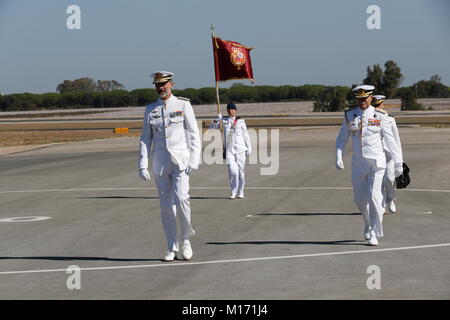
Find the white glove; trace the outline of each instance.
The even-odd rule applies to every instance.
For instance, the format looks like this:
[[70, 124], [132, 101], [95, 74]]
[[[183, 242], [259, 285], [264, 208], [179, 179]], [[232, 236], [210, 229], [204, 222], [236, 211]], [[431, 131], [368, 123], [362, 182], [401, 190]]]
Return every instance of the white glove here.
[[336, 157], [336, 166], [337, 170], [344, 170], [344, 166], [342, 158], [342, 152], [341, 150], [337, 150]]
[[149, 181], [151, 180], [149, 172], [146, 168], [144, 168], [139, 170], [139, 174], [140, 178], [144, 180], [145, 181]]
[[220, 127], [220, 123], [222, 119], [222, 115], [220, 112], [217, 117], [217, 118], [212, 121], [211, 121], [209, 129], [219, 129]]
[[403, 173], [403, 164], [399, 164], [401, 165], [396, 166], [394, 171], [395, 175], [396, 178], [402, 175]]

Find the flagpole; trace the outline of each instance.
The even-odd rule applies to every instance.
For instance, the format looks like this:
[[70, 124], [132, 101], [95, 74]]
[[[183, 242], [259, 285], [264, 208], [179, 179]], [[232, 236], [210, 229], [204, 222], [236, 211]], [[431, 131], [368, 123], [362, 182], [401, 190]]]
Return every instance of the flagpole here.
[[219, 92], [219, 83], [220, 82], [216, 81], [216, 95], [217, 111], [219, 115], [220, 112], [220, 107]]
[[[217, 109], [217, 113], [220, 114], [220, 107], [219, 88], [219, 81], [216, 80], [216, 99]], [[215, 31], [215, 27], [212, 23], [209, 28], [211, 31], [211, 35], [213, 39], [215, 38], [214, 29]], [[220, 119], [219, 123], [219, 127], [221, 132], [223, 131], [222, 122]], [[216, 54], [215, 52], [216, 48], [214, 48], [214, 42], [213, 44], [213, 52], [214, 56]]]
[[[216, 83], [216, 96], [217, 110], [219, 114], [220, 112], [220, 107], [219, 90], [219, 84], [217, 80]], [[215, 31], [215, 27], [212, 23], [209, 28], [211, 31], [211, 35], [213, 39], [215, 38], [214, 29]], [[213, 52], [215, 56], [215, 52], [214, 43], [213, 45]]]

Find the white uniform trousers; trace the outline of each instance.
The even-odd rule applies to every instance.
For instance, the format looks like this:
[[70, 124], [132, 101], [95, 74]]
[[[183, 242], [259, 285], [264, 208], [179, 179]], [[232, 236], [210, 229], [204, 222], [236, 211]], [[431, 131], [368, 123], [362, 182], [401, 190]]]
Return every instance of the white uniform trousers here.
[[226, 161], [228, 170], [229, 179], [231, 190], [232, 195], [244, 196], [245, 177], [245, 173], [246, 151], [235, 154], [227, 153], [226, 157]]
[[383, 235], [382, 221], [384, 212], [382, 191], [381, 191], [385, 167], [377, 167], [377, 160], [358, 157], [353, 157], [352, 162], [352, 180], [355, 202], [362, 214], [365, 222], [371, 229], [375, 231], [377, 237], [382, 237]]
[[384, 175], [382, 188], [383, 196], [383, 200], [384, 206], [395, 199], [395, 171], [394, 162], [390, 154], [391, 153], [386, 153], [386, 167]]
[[191, 224], [191, 214], [189, 196], [189, 177], [184, 170], [179, 170], [178, 166], [171, 162], [170, 154], [166, 150], [157, 152], [166, 154], [159, 154], [154, 158], [165, 158], [165, 165], [161, 176], [154, 172], [155, 182], [158, 189], [161, 211], [161, 218], [168, 246], [168, 251], [179, 251], [179, 247], [177, 233], [177, 224], [176, 220], [177, 214], [180, 221], [181, 236], [183, 240], [188, 239], [195, 234]]

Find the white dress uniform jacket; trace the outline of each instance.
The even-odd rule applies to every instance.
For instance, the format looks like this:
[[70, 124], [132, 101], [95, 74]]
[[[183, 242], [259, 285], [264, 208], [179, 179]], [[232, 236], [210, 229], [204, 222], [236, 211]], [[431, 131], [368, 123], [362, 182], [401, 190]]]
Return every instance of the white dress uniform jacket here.
[[[389, 115], [388, 114], [388, 118], [391, 123], [394, 138], [397, 144], [397, 149], [399, 153], [399, 157], [400, 157], [402, 164], [403, 162], [403, 157], [401, 141], [397, 125], [394, 117]], [[388, 151], [387, 149], [386, 151]]]
[[402, 167], [403, 161], [401, 147], [397, 142], [398, 130], [397, 133], [389, 116], [370, 105], [366, 110], [355, 108], [345, 112], [345, 117], [338, 136], [336, 140], [336, 148], [338, 152], [343, 153], [350, 137], [352, 137], [353, 153], [356, 156], [376, 160], [379, 167], [385, 167], [385, 150], [390, 153], [396, 167]]
[[[148, 168], [148, 158], [157, 151], [166, 150], [170, 153], [172, 162], [178, 166], [180, 170], [185, 170], [188, 166], [192, 169], [197, 169], [199, 165], [201, 150], [199, 131], [193, 109], [189, 101], [172, 95], [170, 98], [165, 101], [159, 99], [146, 107], [144, 118], [144, 123], [143, 130], [140, 141], [139, 160], [139, 169]], [[153, 166], [153, 171], [155, 174], [162, 175], [165, 163], [158, 161], [154, 157]], [[153, 151], [150, 150], [153, 143]]]
[[[245, 121], [245, 120], [238, 117], [227, 116], [222, 119], [224, 139], [224, 145], [226, 153], [226, 161], [232, 196], [244, 197], [245, 177], [245, 171], [246, 155], [251, 154], [252, 148], [250, 138]], [[217, 123], [220, 121], [220, 117], [215, 122]]]
[[[389, 150], [385, 146], [386, 160], [386, 169], [383, 181], [383, 185], [382, 189], [383, 193], [384, 206], [395, 199], [395, 165]], [[393, 131], [394, 138], [397, 144], [397, 147], [399, 151], [401, 159], [403, 160], [402, 147], [399, 133], [397, 125], [394, 117], [389, 115], [385, 110], [379, 110], [387, 115], [388, 115], [388, 119], [391, 123]]]
[[138, 165], [140, 169], [148, 168], [148, 157], [153, 157], [152, 168], [158, 190], [161, 209], [161, 218], [169, 251], [179, 251], [176, 217], [180, 220], [181, 237], [186, 241], [195, 234], [191, 224], [191, 215], [189, 191], [189, 172], [198, 168], [199, 164], [201, 149], [199, 131], [193, 109], [189, 101], [172, 95], [165, 101], [159, 99], [146, 107], [142, 134], [140, 139], [139, 158]]
[[223, 118], [222, 120], [224, 132], [224, 144], [226, 147], [226, 152], [232, 154], [232, 155], [248, 151], [249, 155], [251, 152], [251, 148], [250, 137], [248, 133], [247, 127], [244, 119], [233, 117], [228, 116]]
[[377, 110], [373, 106], [369, 106], [366, 110], [356, 108], [346, 111], [344, 120], [336, 140], [336, 150], [337, 158], [340, 159], [351, 136], [353, 149], [352, 166], [352, 182], [355, 201], [365, 220], [366, 226], [375, 231], [377, 236], [383, 236], [382, 221], [384, 212], [382, 190], [382, 184], [386, 163], [385, 149], [389, 151], [391, 155], [396, 168], [400, 173], [403, 163], [401, 155], [401, 151], [395, 139], [392, 124], [387, 115]]

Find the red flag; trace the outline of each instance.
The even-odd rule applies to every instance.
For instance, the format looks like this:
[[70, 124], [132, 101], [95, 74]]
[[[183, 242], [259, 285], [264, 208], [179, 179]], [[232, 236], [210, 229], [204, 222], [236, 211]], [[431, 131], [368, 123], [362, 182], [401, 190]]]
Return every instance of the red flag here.
[[250, 79], [253, 83], [253, 74], [250, 55], [250, 51], [252, 48], [245, 47], [237, 42], [222, 40], [216, 37], [212, 37], [214, 55], [215, 75], [216, 81], [223, 81], [237, 79]]

